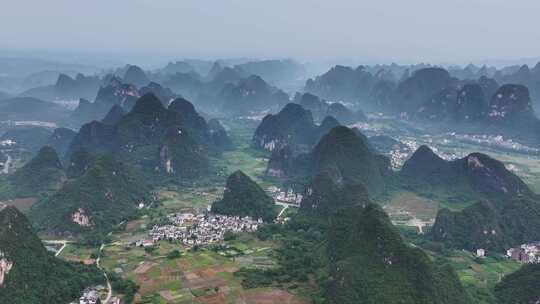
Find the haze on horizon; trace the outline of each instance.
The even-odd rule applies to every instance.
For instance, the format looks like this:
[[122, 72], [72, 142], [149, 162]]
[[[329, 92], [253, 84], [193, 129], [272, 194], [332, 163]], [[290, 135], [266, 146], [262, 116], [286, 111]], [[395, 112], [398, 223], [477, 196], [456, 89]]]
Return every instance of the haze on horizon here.
[[509, 1], [505, 0], [412, 0], [408, 1], [396, 0], [361, 1], [349, 0], [280, 0], [266, 1], [240, 0], [220, 1], [198, 0], [105, 0], [83, 1], [61, 0], [20, 0], [5, 2], [0, 13], [0, 50], [41, 50], [95, 53], [135, 53], [183, 57], [292, 57], [304, 60], [339, 58], [367, 58], [379, 62], [425, 62], [466, 63], [494, 59], [506, 60], [540, 56], [540, 46], [537, 13], [540, 9], [540, 0]]

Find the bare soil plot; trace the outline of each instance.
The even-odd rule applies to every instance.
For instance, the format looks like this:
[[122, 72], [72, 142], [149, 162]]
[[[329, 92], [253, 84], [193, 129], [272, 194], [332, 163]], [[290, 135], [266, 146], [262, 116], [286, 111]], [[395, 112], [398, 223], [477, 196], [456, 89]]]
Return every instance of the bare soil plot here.
[[134, 270], [134, 273], [139, 274], [144, 274], [148, 272], [154, 265], [153, 263], [145, 262], [144, 262]]
[[391, 217], [406, 217], [417, 218], [425, 221], [435, 219], [439, 206], [438, 202], [425, 198], [419, 196], [412, 192], [400, 192], [392, 197], [392, 198], [389, 202], [385, 204], [384, 209], [388, 212]]
[[135, 230], [140, 228], [143, 223], [144, 225], [145, 221], [141, 219], [137, 219], [139, 220], [134, 220], [127, 222], [126, 227], [126, 232], [131, 232]]
[[286, 291], [278, 289], [273, 289], [269, 290], [259, 290], [248, 291], [244, 293], [244, 299], [238, 299], [237, 303], [254, 304], [309, 304], [308, 300], [301, 299], [298, 297]]
[[212, 304], [219, 304], [226, 303], [226, 296], [222, 293], [214, 293], [216, 294], [207, 295], [195, 298], [195, 302], [197, 303]]
[[218, 288], [226, 285], [226, 281], [216, 276], [215, 274], [210, 276], [200, 271], [194, 272], [188, 272], [184, 273], [184, 279], [183, 284], [184, 286], [193, 290], [207, 288]]

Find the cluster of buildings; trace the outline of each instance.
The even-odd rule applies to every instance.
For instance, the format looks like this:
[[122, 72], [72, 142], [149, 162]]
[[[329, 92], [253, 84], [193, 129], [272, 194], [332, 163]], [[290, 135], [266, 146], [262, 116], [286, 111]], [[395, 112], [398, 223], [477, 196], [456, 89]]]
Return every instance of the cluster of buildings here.
[[178, 241], [187, 246], [204, 245], [219, 242], [224, 239], [225, 232], [254, 232], [263, 224], [262, 219], [255, 220], [250, 217], [229, 216], [206, 213], [196, 215], [192, 213], [177, 213], [167, 216], [170, 224], [164, 225], [156, 225], [149, 231], [149, 239], [137, 241], [134, 245], [145, 247], [152, 246], [161, 240]]
[[391, 150], [387, 156], [390, 158], [391, 168], [395, 170], [397, 170], [402, 166], [404, 162], [411, 154], [412, 153], [408, 150], [403, 150], [398, 148], [398, 149]]
[[10, 147], [16, 144], [16, 142], [10, 139], [8, 139], [0, 141], [0, 146], [5, 147]]
[[524, 244], [518, 247], [507, 249], [507, 257], [513, 260], [518, 261], [524, 263], [540, 263], [540, 242], [533, 242], [535, 243]]
[[530, 154], [536, 154], [540, 153], [540, 149], [530, 147], [514, 141], [510, 138], [505, 138], [501, 135], [481, 135], [459, 134], [453, 133], [448, 133], [448, 135], [460, 141], [465, 142], [495, 147], [503, 149], [508, 150]]
[[[87, 288], [89, 289], [85, 289], [82, 295], [79, 299], [78, 304], [101, 304], [101, 299], [100, 301], [99, 293], [96, 289], [92, 288]], [[69, 304], [77, 304], [77, 302], [73, 302]]]
[[295, 192], [294, 193], [293, 189], [288, 189], [287, 191], [283, 191], [279, 188], [274, 186], [272, 186], [267, 189], [267, 192], [276, 202], [289, 204], [296, 205], [300, 205], [301, 202], [303, 198], [303, 195]]
[[96, 286], [88, 288], [84, 290], [81, 296], [78, 301], [72, 302], [68, 304], [123, 304], [124, 302], [120, 297], [114, 296], [104, 302], [100, 298], [100, 292], [103, 293], [105, 289], [105, 287], [101, 285]]

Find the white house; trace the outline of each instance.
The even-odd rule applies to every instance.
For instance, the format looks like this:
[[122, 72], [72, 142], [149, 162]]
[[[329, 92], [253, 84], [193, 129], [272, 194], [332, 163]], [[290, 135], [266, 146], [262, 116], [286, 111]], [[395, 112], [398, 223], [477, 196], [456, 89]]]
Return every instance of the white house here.
[[485, 250], [483, 249], [477, 249], [476, 254], [477, 257], [485, 257]]

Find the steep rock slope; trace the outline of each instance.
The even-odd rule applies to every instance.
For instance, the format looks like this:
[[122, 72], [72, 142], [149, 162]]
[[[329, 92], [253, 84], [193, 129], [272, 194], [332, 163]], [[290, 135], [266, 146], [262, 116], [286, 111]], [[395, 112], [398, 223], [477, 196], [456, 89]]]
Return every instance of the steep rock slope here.
[[400, 173], [403, 178], [403, 182], [406, 186], [421, 192], [431, 188], [433, 191], [442, 190], [448, 192], [460, 193], [462, 197], [478, 198], [505, 199], [519, 195], [526, 195], [532, 192], [522, 180], [506, 168], [503, 163], [484, 154], [480, 153], [472, 153], [463, 158], [451, 161], [444, 160], [437, 155], [427, 146], [421, 146], [404, 164]]
[[270, 114], [266, 116], [256, 130], [252, 140], [252, 145], [258, 149], [272, 151], [276, 149], [280, 149], [286, 146], [290, 147], [294, 152], [307, 152], [319, 138], [316, 138], [317, 132], [317, 127], [314, 122], [310, 111], [306, 110], [298, 104], [289, 103], [278, 113], [274, 115]]
[[56, 258], [46, 250], [41, 241], [34, 233], [29, 222], [23, 214], [13, 207], [7, 207], [0, 211], [0, 303], [27, 304], [52, 303], [66, 303], [76, 299], [84, 288], [97, 284], [103, 284], [103, 274], [93, 267], [88, 267], [81, 264], [69, 263]]
[[53, 192], [61, 187], [66, 178], [61, 162], [55, 150], [52, 147], [46, 146], [39, 150], [37, 155], [21, 168], [11, 175], [8, 179], [14, 192], [16, 197], [22, 197], [37, 196], [41, 194]]
[[228, 215], [237, 216], [250, 216], [256, 219], [260, 218], [267, 222], [273, 221], [277, 215], [273, 199], [267, 195], [261, 187], [241, 171], [236, 171], [228, 177], [224, 195], [222, 199], [213, 203], [212, 208], [212, 212]]
[[117, 157], [141, 168], [148, 173], [192, 178], [206, 174], [209, 168], [207, 157], [209, 153], [218, 153], [225, 148], [216, 144], [221, 144], [215, 137], [205, 120], [196, 112], [192, 104], [183, 99], [177, 99], [170, 104], [168, 109], [152, 94], [146, 94], [138, 100], [132, 110], [127, 114], [121, 117], [116, 124], [106, 124], [94, 121], [83, 126], [73, 141], [69, 150], [69, 155], [81, 149], [97, 154], [114, 153]]
[[74, 137], [76, 136], [77, 132], [71, 129], [65, 128], [56, 128], [48, 139], [45, 145], [49, 146], [55, 149], [61, 158], [67, 151]]
[[401, 238], [398, 231], [391, 223], [389, 218], [379, 206], [372, 204], [368, 204], [364, 207], [356, 206], [340, 209], [331, 220], [328, 241], [328, 253], [330, 260], [330, 267], [331, 277], [327, 293], [327, 298], [330, 303], [343, 304], [352, 303], [446, 303], [450, 304], [468, 303], [468, 299], [457, 275], [451, 267], [447, 266], [434, 264], [427, 255], [417, 248], [409, 247]]
[[319, 143], [314, 148], [310, 155], [311, 164], [313, 169], [312, 177], [323, 172], [327, 172], [336, 183], [348, 182], [361, 183], [365, 185], [370, 194], [378, 194], [382, 192], [385, 187], [385, 182], [383, 176], [389, 173], [389, 162], [387, 158], [372, 152], [366, 139], [358, 136], [354, 130], [341, 126], [334, 128], [320, 139]]
[[30, 212], [30, 218], [38, 229], [60, 234], [66, 233], [75, 234], [90, 232], [102, 232], [110, 230], [114, 225], [135, 215], [137, 208], [141, 203], [146, 204], [150, 203], [152, 198], [149, 189], [140, 174], [125, 164], [117, 161], [110, 157], [104, 157], [98, 159], [79, 177], [67, 183], [55, 194], [43, 199], [34, 205]]
[[516, 303], [533, 304], [540, 302], [540, 282], [538, 278], [540, 275], [540, 264], [526, 264], [517, 271], [504, 277], [501, 282], [496, 285], [495, 292], [497, 298], [501, 304], [512, 304]]
[[475, 250], [480, 248], [502, 252], [511, 247], [526, 243], [537, 241], [540, 237], [540, 205], [538, 198], [524, 196], [497, 203], [484, 201], [474, 204], [461, 211], [451, 211], [447, 209], [443, 209], [438, 212], [431, 234], [433, 240], [444, 243], [452, 247], [462, 249]]

